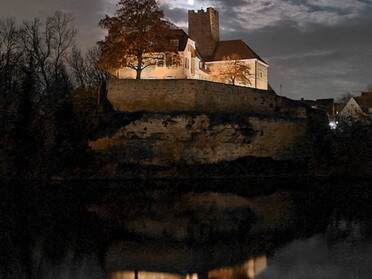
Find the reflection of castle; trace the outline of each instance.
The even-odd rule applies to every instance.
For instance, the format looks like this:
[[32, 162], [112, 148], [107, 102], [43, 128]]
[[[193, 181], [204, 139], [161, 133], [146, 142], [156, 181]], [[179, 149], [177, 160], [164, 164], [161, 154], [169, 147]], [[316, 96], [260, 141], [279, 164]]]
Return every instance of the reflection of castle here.
[[130, 271], [125, 271], [113, 272], [108, 278], [115, 279], [252, 279], [259, 275], [267, 266], [266, 256], [262, 255], [255, 258], [252, 258], [241, 264], [231, 267], [226, 267], [215, 269], [210, 271], [205, 274], [186, 274], [166, 273], [158, 272], [136, 271], [138, 272]]
[[208, 272], [208, 279], [250, 279], [254, 278], [262, 272], [267, 266], [266, 255], [262, 255], [255, 258], [251, 258], [242, 264], [232, 267], [226, 267], [218, 269], [213, 270]]
[[[220, 41], [219, 30], [219, 12], [211, 8], [207, 8], [207, 10], [189, 11], [189, 36], [182, 29], [172, 30], [173, 36], [170, 40], [171, 44], [178, 47], [179, 57], [180, 63], [173, 63], [171, 59], [160, 60], [142, 71], [142, 79], [197, 79], [215, 81], [219, 81], [230, 83], [229, 78], [223, 80], [219, 79], [224, 75], [236, 75], [236, 71], [242, 71], [243, 68], [247, 69], [244, 73], [246, 79], [240, 77], [235, 80], [234, 84], [246, 86], [261, 89], [268, 89], [268, 64], [261, 58], [241, 40]], [[129, 68], [122, 68], [116, 72], [118, 77], [124, 79], [135, 78], [136, 72]], [[221, 69], [224, 73], [220, 73]]]

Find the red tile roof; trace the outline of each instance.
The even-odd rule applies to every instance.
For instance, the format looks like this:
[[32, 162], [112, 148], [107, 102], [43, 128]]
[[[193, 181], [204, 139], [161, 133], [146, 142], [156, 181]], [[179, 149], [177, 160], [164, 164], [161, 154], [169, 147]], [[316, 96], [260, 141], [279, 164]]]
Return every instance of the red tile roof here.
[[225, 59], [223, 58], [230, 57], [236, 57], [240, 59], [257, 59], [261, 61], [266, 64], [268, 64], [260, 57], [250, 48], [246, 45], [244, 41], [240, 40], [229, 40], [227, 41], [219, 41], [216, 46], [213, 57], [207, 60], [210, 61], [221, 61]]
[[363, 112], [367, 113], [369, 112], [369, 108], [372, 108], [372, 92], [362, 92], [362, 95], [358, 97], [354, 97], [355, 101], [356, 101], [363, 111]]
[[172, 29], [174, 30], [170, 30], [168, 35], [169, 39], [177, 39], [179, 40], [179, 44], [178, 49], [180, 51], [184, 51], [186, 47], [187, 43], [187, 41], [189, 37], [182, 29]]

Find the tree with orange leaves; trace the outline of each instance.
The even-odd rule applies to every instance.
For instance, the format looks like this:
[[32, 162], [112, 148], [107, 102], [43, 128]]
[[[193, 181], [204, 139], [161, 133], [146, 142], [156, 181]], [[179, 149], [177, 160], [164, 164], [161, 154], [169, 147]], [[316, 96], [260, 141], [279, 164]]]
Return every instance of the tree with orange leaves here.
[[110, 71], [124, 67], [127, 67], [136, 71], [136, 78], [140, 79], [143, 70], [170, 55], [178, 59], [178, 51], [177, 47], [171, 44], [169, 34], [176, 27], [170, 22], [164, 18], [164, 14], [159, 7], [156, 0], [120, 0], [118, 4], [119, 8], [113, 17], [107, 16], [100, 21], [99, 25], [108, 30], [108, 34], [103, 41], [98, 42], [101, 52], [101, 56], [99, 65], [106, 70]]
[[233, 55], [232, 57], [224, 57], [222, 62], [217, 63], [210, 66], [210, 74], [213, 80], [220, 82], [227, 83], [235, 85], [236, 83], [244, 85], [252, 85], [251, 78], [252, 74], [250, 73], [251, 68], [246, 62], [242, 61], [237, 57]]

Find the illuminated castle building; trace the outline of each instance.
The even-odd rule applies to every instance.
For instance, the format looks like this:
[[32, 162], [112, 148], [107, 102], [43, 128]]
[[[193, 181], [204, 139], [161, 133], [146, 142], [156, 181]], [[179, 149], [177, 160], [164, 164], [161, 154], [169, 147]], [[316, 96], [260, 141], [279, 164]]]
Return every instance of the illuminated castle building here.
[[[154, 65], [150, 66], [142, 71], [142, 79], [195, 79], [221, 82], [261, 89], [268, 90], [268, 64], [261, 58], [241, 40], [236, 40], [220, 41], [219, 30], [219, 13], [211, 7], [206, 10], [188, 11], [189, 29], [189, 36], [181, 29], [172, 30], [171, 44], [178, 47], [179, 59], [180, 63], [173, 63], [167, 59], [159, 60]], [[122, 68], [116, 72], [117, 77], [121, 79], [128, 79], [135, 78], [136, 74], [134, 70], [127, 68]]]

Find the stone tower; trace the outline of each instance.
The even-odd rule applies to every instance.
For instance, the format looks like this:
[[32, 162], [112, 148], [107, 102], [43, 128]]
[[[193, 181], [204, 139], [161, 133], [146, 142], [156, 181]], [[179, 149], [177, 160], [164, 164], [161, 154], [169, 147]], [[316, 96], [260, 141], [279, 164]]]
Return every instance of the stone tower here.
[[212, 56], [217, 43], [219, 40], [219, 15], [218, 11], [214, 10], [213, 8], [209, 7], [206, 12], [202, 9], [196, 12], [192, 10], [188, 11], [189, 28], [188, 30], [190, 38], [195, 41], [198, 49], [203, 57], [207, 59]]

